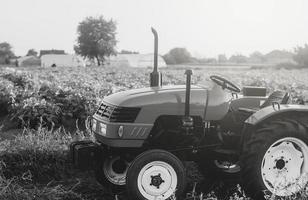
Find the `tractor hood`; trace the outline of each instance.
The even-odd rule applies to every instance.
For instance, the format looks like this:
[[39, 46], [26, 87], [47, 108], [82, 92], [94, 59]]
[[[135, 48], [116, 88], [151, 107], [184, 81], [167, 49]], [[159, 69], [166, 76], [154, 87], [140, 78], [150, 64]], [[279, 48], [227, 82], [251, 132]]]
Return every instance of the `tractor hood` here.
[[[178, 85], [176, 86], [153, 87], [129, 90], [117, 93], [107, 96], [102, 101], [110, 105], [122, 107], [137, 107], [141, 109], [134, 123], [154, 123], [158, 116], [167, 115], [184, 115], [185, 109], [186, 85]], [[212, 89], [205, 86], [201, 86], [191, 85], [190, 102], [190, 115], [195, 116], [199, 116], [206, 120], [219, 120], [227, 113], [229, 106], [229, 97], [226, 92], [221, 89], [221, 87], [214, 86]]]
[[[105, 97], [103, 101], [107, 103], [115, 106], [126, 107], [137, 107], [142, 108], [135, 122], [138, 123], [153, 123], [158, 116], [165, 115], [184, 115], [185, 105], [186, 85], [180, 85], [178, 86], [171, 86], [155, 87], [138, 89], [130, 90], [113, 94]], [[191, 86], [190, 107], [190, 115], [197, 115], [203, 117], [206, 105], [207, 93], [207, 88], [202, 86]]]
[[[178, 85], [176, 86], [150, 87], [146, 88], [135, 89], [119, 92], [105, 97], [104, 100], [107, 103], [118, 106], [125, 107], [138, 107], [155, 104], [165, 103], [169, 102], [170, 103], [185, 103], [185, 99], [186, 87], [185, 85]], [[201, 99], [205, 102], [206, 87], [202, 86], [191, 86], [191, 102], [194, 102], [194, 99]]]

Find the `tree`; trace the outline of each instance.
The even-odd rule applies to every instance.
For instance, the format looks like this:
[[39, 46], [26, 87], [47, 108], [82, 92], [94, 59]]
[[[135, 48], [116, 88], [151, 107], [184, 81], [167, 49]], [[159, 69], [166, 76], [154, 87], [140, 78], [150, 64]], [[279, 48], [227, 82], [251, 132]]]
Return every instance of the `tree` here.
[[284, 50], [274, 50], [264, 55], [265, 58], [267, 63], [275, 64], [284, 63], [289, 63], [294, 62], [293, 58], [294, 56], [295, 55], [291, 52]]
[[181, 64], [190, 62], [192, 58], [190, 53], [185, 49], [187, 48], [172, 48], [168, 53], [163, 56], [167, 64]]
[[10, 62], [10, 58], [14, 57], [14, 54], [12, 50], [12, 46], [8, 43], [6, 42], [2, 42], [4, 43], [0, 43], [0, 63], [7, 64], [11, 63]]
[[253, 52], [252, 54], [250, 54], [249, 58], [249, 62], [252, 63], [264, 63], [266, 60], [265, 56], [261, 53], [257, 51]]
[[37, 57], [38, 53], [35, 49], [29, 49], [26, 55], [27, 56], [33, 56]]
[[299, 47], [295, 48], [295, 55], [293, 57], [294, 61], [295, 61], [301, 66], [308, 67], [308, 45], [306, 44], [305, 43], [304, 47]]
[[116, 23], [112, 19], [108, 21], [103, 18], [103, 16], [99, 16], [98, 18], [91, 17], [87, 17], [86, 19], [79, 23], [77, 30], [78, 37], [77, 40], [77, 45], [74, 46], [74, 49], [77, 54], [81, 55], [90, 59], [96, 59], [98, 64], [99, 65], [104, 62], [106, 56], [116, 55], [115, 46], [117, 42], [115, 37], [116, 33]]
[[175, 64], [176, 64], [176, 62], [175, 58], [171, 55], [167, 53], [167, 54], [164, 55], [163, 58], [165, 60], [166, 64], [170, 65]]
[[228, 60], [225, 54], [219, 54], [218, 57], [218, 63], [226, 63]]
[[246, 56], [239, 54], [235, 55], [232, 55], [229, 60], [230, 62], [235, 63], [239, 63], [237, 64], [242, 63], [247, 63], [248, 59]]

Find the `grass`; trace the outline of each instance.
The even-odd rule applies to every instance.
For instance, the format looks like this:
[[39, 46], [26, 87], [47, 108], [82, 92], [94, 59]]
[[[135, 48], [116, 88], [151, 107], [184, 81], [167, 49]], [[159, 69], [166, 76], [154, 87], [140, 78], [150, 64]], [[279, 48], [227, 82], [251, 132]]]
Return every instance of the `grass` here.
[[[23, 199], [50, 200], [73, 200], [78, 199], [82, 200], [93, 199], [113, 199], [105, 190], [98, 185], [94, 179], [92, 172], [88, 172], [82, 173], [72, 166], [68, 154], [68, 144], [75, 139], [63, 129], [51, 130], [40, 127], [38, 130], [24, 129], [22, 133], [17, 135], [14, 140], [4, 140], [0, 142], [0, 199], [15, 200]], [[78, 137], [85, 137], [80, 131]]]
[[1, 148], [0, 155], [1, 164], [0, 185], [0, 199], [63, 199], [71, 197], [67, 199], [78, 199], [80, 195], [76, 194], [72, 190], [64, 188], [62, 185], [52, 186], [50, 181], [58, 181], [70, 177], [70, 165], [67, 159], [67, 143], [71, 140], [69, 136], [58, 131], [52, 132], [42, 128], [35, 131], [26, 129], [12, 140], [5, 140], [0, 143]]
[[[96, 183], [91, 172], [81, 173], [72, 167], [68, 156], [68, 145], [72, 140], [88, 136], [85, 131], [85, 119], [94, 112], [105, 95], [124, 90], [149, 86], [149, 74], [152, 69], [140, 69], [108, 67], [70, 68], [41, 68], [37, 67], [25, 68], [13, 68], [5, 66], [0, 68], [0, 180], [0, 199], [49, 199], [114, 199], [107, 191]], [[268, 92], [279, 89], [289, 91], [292, 95], [295, 102], [306, 102], [308, 98], [308, 69], [287, 70], [283, 69], [255, 69], [251, 70], [243, 69], [212, 69], [194, 68], [192, 83], [197, 84], [209, 84], [209, 76], [213, 74], [221, 74], [241, 87], [245, 85], [252, 85], [268, 87]], [[212, 186], [211, 191], [207, 194], [202, 193], [200, 174], [193, 165], [188, 163], [190, 183], [190, 190], [187, 199], [247, 199], [236, 181], [226, 182], [218, 179]], [[184, 69], [173, 67], [162, 69], [163, 77], [163, 85], [176, 84], [185, 84]], [[194, 182], [198, 182], [197, 190], [193, 190]]]

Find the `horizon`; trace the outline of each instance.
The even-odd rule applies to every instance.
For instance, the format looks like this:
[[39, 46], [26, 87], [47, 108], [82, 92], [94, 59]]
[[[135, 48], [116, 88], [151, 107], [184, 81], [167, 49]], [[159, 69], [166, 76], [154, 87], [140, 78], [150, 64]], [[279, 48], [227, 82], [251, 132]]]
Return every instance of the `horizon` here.
[[23, 1], [14, 0], [2, 2], [3, 10], [0, 14], [1, 31], [0, 36], [0, 42], [9, 42], [13, 47], [14, 53], [18, 56], [25, 56], [28, 50], [33, 48], [37, 51], [49, 49], [60, 49], [68, 53], [74, 53], [73, 47], [76, 42], [78, 24], [87, 17], [103, 15], [106, 20], [112, 19], [117, 22], [117, 51], [123, 50], [136, 51], [142, 53], [153, 53], [153, 37], [150, 28], [154, 27], [159, 33], [159, 54], [164, 55], [171, 49], [177, 47], [184, 47], [195, 57], [199, 58], [208, 57], [215, 57], [219, 54], [224, 54], [228, 57], [238, 54], [248, 56], [255, 51], [265, 54], [275, 50], [284, 50], [293, 52], [295, 47], [304, 45], [307, 41], [308, 27], [304, 25], [308, 24], [308, 2], [304, 0], [264, 0], [258, 1], [236, 0], [229, 1], [225, 0], [214, 1], [196, 0], [192, 1], [184, 0], [179, 1], [173, 0], [160, 0], [156, 1], [146, 0], [121, 1], [103, 0], [78, 1], [68, 0], [43, 1], [35, 0]]

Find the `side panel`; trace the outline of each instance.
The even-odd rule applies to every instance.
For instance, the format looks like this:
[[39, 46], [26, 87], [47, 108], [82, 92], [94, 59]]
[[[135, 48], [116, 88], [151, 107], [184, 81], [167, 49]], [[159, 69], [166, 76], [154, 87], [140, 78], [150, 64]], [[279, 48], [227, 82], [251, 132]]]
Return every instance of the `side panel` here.
[[239, 94], [239, 98], [233, 100], [231, 103], [230, 107], [234, 110], [238, 110], [238, 108], [259, 108], [264, 102], [267, 98], [268, 97], [260, 97], [240, 96]]
[[[152, 128], [153, 124], [131, 123], [116, 123], [108, 122], [103, 120], [97, 116], [94, 116], [93, 120], [96, 120], [96, 125], [91, 127], [92, 130], [95, 134], [96, 139], [100, 142], [106, 145], [113, 147], [141, 147], [144, 141], [148, 136]], [[118, 131], [120, 126], [124, 127], [123, 128], [123, 134], [121, 138], [118, 134]]]
[[275, 106], [269, 106], [262, 109], [258, 111], [248, 118], [245, 122], [246, 123], [253, 125], [255, 125], [273, 116], [284, 113], [291, 112], [308, 112], [308, 106], [302, 105], [292, 105], [286, 104], [288, 105], [280, 105], [280, 109], [277, 105]]
[[[172, 92], [159, 93], [154, 96], [154, 95], [143, 96], [142, 99], [143, 105], [139, 114], [134, 123], [142, 123], [153, 124], [158, 116], [167, 115], [184, 115], [185, 107], [185, 91], [170, 91]], [[201, 89], [191, 89], [190, 108], [190, 115], [200, 116], [203, 118], [206, 103], [207, 95], [207, 90]], [[137, 102], [140, 99], [136, 99]], [[145, 101], [148, 104], [144, 104]]]

